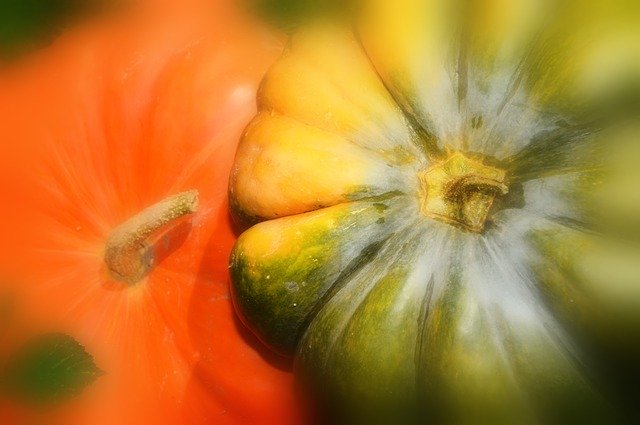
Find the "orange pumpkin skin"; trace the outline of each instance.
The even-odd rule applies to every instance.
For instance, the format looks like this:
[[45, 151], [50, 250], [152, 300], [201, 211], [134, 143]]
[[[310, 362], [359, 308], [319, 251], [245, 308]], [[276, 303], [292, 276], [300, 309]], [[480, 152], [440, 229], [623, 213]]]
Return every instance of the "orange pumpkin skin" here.
[[[166, 15], [94, 22], [63, 36], [57, 43], [0, 83], [7, 89], [0, 105], [6, 119], [0, 127], [2, 182], [0, 199], [6, 207], [0, 218], [3, 235], [0, 274], [12, 276], [8, 289], [16, 293], [23, 317], [29, 317], [36, 330], [60, 329], [82, 342], [105, 374], [59, 417], [62, 424], [200, 424], [283, 424], [295, 422], [290, 374], [274, 366], [237, 322], [229, 299], [227, 261], [234, 239], [226, 202], [227, 181], [238, 138], [255, 110], [255, 92], [264, 71], [281, 49], [280, 42], [232, 13], [214, 18], [167, 19]], [[105, 242], [113, 229], [144, 208], [174, 194], [191, 189], [199, 190], [200, 209], [164, 240], [165, 247], [151, 272], [140, 282], [130, 285], [114, 280], [104, 265]]]

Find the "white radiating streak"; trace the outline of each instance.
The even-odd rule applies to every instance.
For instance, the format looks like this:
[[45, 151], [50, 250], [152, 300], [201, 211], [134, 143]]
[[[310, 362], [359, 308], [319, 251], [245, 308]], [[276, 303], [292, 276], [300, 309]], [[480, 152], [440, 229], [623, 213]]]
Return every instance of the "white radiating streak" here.
[[439, 297], [443, 292], [445, 288], [443, 277], [451, 265], [451, 253], [453, 248], [455, 229], [448, 225], [430, 220], [424, 220], [421, 216], [416, 223], [415, 226], [422, 235], [418, 243], [414, 248], [412, 272], [406, 284], [404, 292], [408, 296], [419, 297], [426, 302]]
[[[556, 128], [557, 117], [543, 112], [533, 106], [525, 85], [520, 65], [515, 63], [511, 66], [505, 66], [490, 73], [485, 70], [472, 66], [468, 70], [466, 96], [459, 109], [444, 127], [445, 131], [438, 131], [442, 136], [446, 136], [444, 140], [446, 145], [455, 150], [470, 150], [500, 159], [504, 159], [515, 154], [528, 145], [536, 134]], [[452, 92], [445, 103], [449, 104], [456, 101], [455, 96]], [[445, 119], [434, 120], [435, 125], [442, 125]], [[457, 133], [450, 133], [451, 128], [459, 128]]]
[[417, 93], [416, 97], [418, 110], [414, 112], [425, 129], [433, 132], [439, 142], [451, 146], [448, 142], [458, 140], [463, 126], [462, 117], [458, 110], [458, 105], [455, 86], [456, 82], [455, 73], [447, 71], [444, 61], [437, 69], [437, 73], [428, 83], [423, 79], [416, 79], [417, 83]]
[[571, 199], [571, 193], [580, 183], [583, 172], [574, 172], [564, 174], [536, 179], [524, 183], [523, 187], [525, 199], [525, 203], [524, 210], [541, 218], [547, 218], [551, 220], [561, 218], [580, 221], [585, 219], [580, 212], [575, 206], [575, 199]]
[[[530, 267], [540, 255], [530, 243], [532, 233], [537, 230], [561, 225], [551, 220], [557, 213], [565, 214], [568, 210], [559, 208], [564, 205], [550, 192], [541, 191], [535, 193], [540, 207], [534, 207], [534, 202], [528, 202], [532, 207], [502, 211], [496, 216], [496, 227], [481, 237], [483, 249], [486, 253], [481, 263], [477, 260], [473, 263], [482, 278], [478, 280], [478, 290], [484, 287], [485, 295], [491, 298], [484, 301], [497, 307], [509, 318], [511, 328], [529, 330], [545, 336], [551, 344], [556, 346], [558, 355], [577, 362], [581, 361], [579, 353], [574, 346], [571, 338], [554, 317], [547, 302], [542, 295], [540, 285]], [[548, 211], [543, 206], [546, 202]]]
[[418, 110], [413, 112], [421, 123], [437, 137], [440, 147], [456, 150], [477, 152], [502, 160], [517, 153], [530, 143], [535, 136], [557, 128], [558, 117], [534, 107], [525, 86], [522, 82], [521, 70], [517, 65], [494, 72], [488, 75], [486, 70], [470, 67], [464, 100], [459, 103], [456, 87], [458, 74], [447, 72], [443, 64], [438, 78], [422, 87], [418, 84], [419, 98]]
[[537, 282], [529, 266], [533, 252], [527, 241], [525, 234], [510, 233], [508, 229], [502, 229], [506, 231], [480, 238], [481, 243], [477, 248], [478, 255], [471, 264], [472, 276], [478, 278], [470, 280], [477, 284], [477, 296], [485, 306], [494, 311], [499, 311], [509, 320], [510, 326], [517, 327], [521, 325], [525, 328], [537, 327], [540, 332], [552, 331], [559, 331], [557, 324], [548, 310], [545, 303], [540, 294]]

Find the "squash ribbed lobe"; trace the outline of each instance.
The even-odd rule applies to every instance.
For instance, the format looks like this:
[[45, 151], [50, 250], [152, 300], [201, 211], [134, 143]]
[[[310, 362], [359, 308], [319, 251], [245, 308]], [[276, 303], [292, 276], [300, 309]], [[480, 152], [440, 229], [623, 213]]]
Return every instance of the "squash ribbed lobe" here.
[[[639, 130], [623, 135], [618, 117], [603, 118], [617, 100], [602, 108], [603, 93], [614, 93], [623, 80], [617, 77], [639, 65], [629, 55], [612, 67], [594, 59], [607, 51], [618, 29], [603, 33], [607, 6], [599, 1], [588, 12], [576, 1], [558, 3], [535, 0], [472, 0], [463, 2], [473, 13], [459, 14], [458, 2], [439, 0], [362, 0], [351, 21], [321, 22], [305, 26], [291, 38], [287, 51], [264, 77], [259, 96], [259, 111], [241, 141], [229, 187], [234, 214], [259, 222], [241, 235], [231, 256], [232, 293], [239, 316], [269, 347], [294, 358], [299, 377], [356, 423], [400, 424], [409, 415], [437, 423], [498, 424], [609, 423], [614, 420], [598, 375], [610, 362], [592, 363], [583, 338], [601, 347], [640, 347], [639, 333], [610, 332], [620, 324], [640, 331], [640, 315], [605, 300], [619, 291], [640, 308], [640, 285], [628, 286], [623, 279], [586, 278], [580, 255], [624, 251], [612, 246], [621, 211], [639, 211], [636, 201], [613, 208], [614, 151], [627, 152], [629, 162], [640, 164], [640, 152], [622, 141]], [[626, 237], [640, 244], [640, 222], [628, 219]], [[618, 34], [638, 33], [640, 15], [634, 14], [633, 25]], [[598, 86], [583, 83], [598, 74]], [[617, 176], [633, 192], [631, 180]]]

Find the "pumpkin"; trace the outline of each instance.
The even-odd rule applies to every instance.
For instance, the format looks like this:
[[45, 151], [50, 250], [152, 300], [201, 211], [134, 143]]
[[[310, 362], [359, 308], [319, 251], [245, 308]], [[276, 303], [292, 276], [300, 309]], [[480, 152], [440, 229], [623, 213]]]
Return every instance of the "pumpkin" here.
[[236, 242], [230, 261], [233, 299], [240, 317], [268, 347], [294, 359], [299, 379], [333, 415], [332, 421], [351, 423], [419, 423], [492, 424], [615, 423], [627, 408], [624, 398], [639, 360], [640, 334], [640, 188], [637, 109], [640, 68], [638, 3], [622, 1], [610, 2], [483, 0], [456, 2], [433, 0], [365, 0], [335, 14], [303, 23], [290, 40], [287, 50], [266, 74], [258, 94], [259, 111], [243, 134], [230, 179], [230, 203], [235, 219], [247, 229]]
[[235, 320], [229, 294], [227, 261], [234, 239], [226, 198], [229, 171], [239, 136], [255, 110], [255, 93], [262, 74], [281, 49], [281, 41], [235, 11], [167, 14], [147, 10], [93, 20], [66, 33], [51, 47], [3, 71], [2, 112], [2, 204], [9, 206], [2, 212], [2, 289], [11, 292], [32, 332], [55, 331], [72, 335], [86, 348], [104, 374], [72, 404], [43, 414], [45, 423], [80, 424], [148, 423], [285, 424], [294, 422], [291, 375]]

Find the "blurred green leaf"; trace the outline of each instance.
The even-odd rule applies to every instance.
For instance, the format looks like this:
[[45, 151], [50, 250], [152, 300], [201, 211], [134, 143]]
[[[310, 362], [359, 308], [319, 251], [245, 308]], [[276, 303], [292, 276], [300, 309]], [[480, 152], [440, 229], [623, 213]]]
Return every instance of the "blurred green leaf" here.
[[336, 6], [340, 4], [340, 0], [249, 0], [250, 3], [260, 16], [272, 24], [287, 32], [291, 32], [302, 23], [320, 15], [336, 11]]
[[83, 9], [82, 2], [75, 0], [0, 0], [0, 59], [5, 59], [14, 56], [22, 51], [42, 42], [54, 34]]
[[83, 389], [94, 381], [102, 373], [95, 364], [93, 359], [77, 341], [68, 335], [57, 333], [52, 333], [37, 337], [29, 341], [19, 350], [11, 356], [4, 369], [2, 376], [3, 389], [10, 395], [26, 402], [39, 405], [60, 402], [79, 393]]

